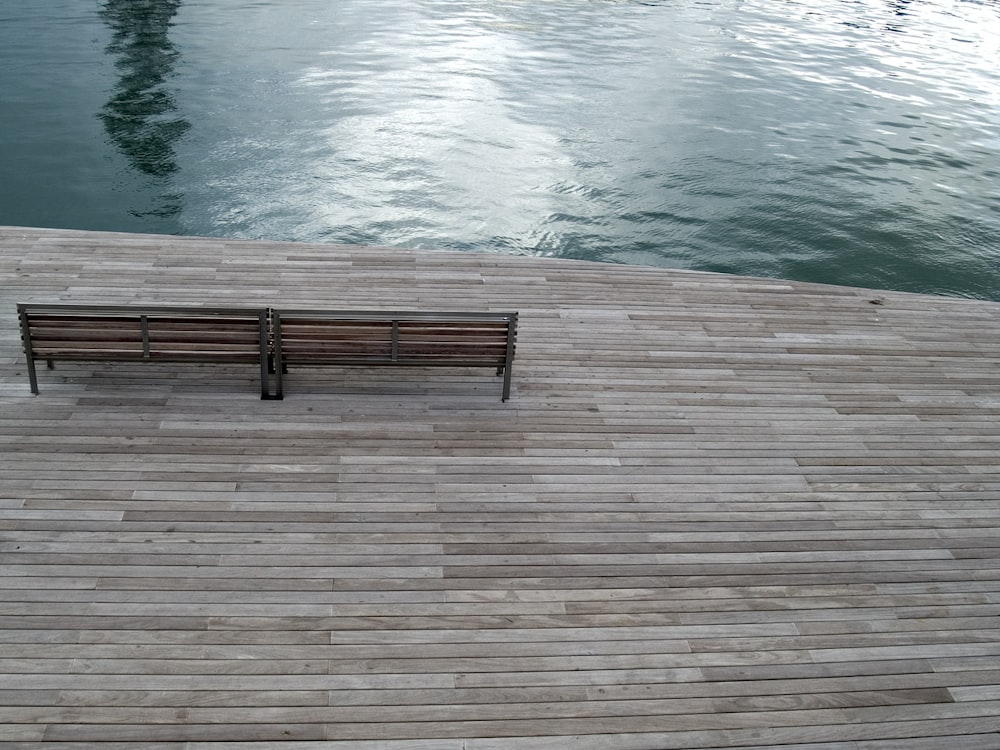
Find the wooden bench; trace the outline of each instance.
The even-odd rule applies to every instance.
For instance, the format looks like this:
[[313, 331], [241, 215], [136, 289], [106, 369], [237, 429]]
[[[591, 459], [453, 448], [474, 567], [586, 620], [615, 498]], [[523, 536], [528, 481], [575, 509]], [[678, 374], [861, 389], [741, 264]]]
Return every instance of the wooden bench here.
[[[260, 368], [261, 399], [283, 399], [283, 376], [291, 366], [321, 365], [490, 367], [503, 376], [502, 401], [509, 399], [516, 334], [517, 313], [288, 310], [280, 311], [268, 308], [219, 308], [53, 304], [18, 304], [18, 313], [32, 394], [39, 393], [35, 361], [44, 359], [51, 370], [55, 361], [145, 361], [254, 364]], [[275, 373], [275, 394], [269, 391], [269, 372]]]
[[260, 369], [261, 399], [271, 398], [268, 386], [269, 346], [269, 313], [268, 309], [76, 305], [62, 304], [18, 304], [18, 313], [32, 394], [38, 393], [35, 361], [44, 359], [51, 370], [56, 360], [91, 361], [157, 361], [238, 364], [256, 364]]
[[517, 313], [461, 312], [437, 312], [285, 310], [272, 310], [271, 318], [276, 386], [275, 398], [283, 398], [283, 375], [289, 367], [325, 365], [490, 367], [503, 376], [502, 401], [509, 399], [512, 363], [515, 349]]

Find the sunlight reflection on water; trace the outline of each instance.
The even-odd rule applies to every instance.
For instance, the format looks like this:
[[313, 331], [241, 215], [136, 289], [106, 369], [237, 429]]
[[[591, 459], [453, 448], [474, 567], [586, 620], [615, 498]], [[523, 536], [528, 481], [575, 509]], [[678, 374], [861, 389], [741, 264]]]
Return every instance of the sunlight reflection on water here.
[[[113, 35], [142, 22], [133, 6], [114, 2], [77, 19], [75, 37], [44, 21], [72, 0], [52, 0], [52, 7], [10, 0], [0, 54], [38, 71], [64, 57], [92, 59], [92, 74], [72, 92], [56, 79], [0, 73], [0, 82], [22, 106], [8, 119], [12, 136], [0, 149], [0, 167], [17, 176], [0, 192], [0, 222], [532, 254], [679, 267], [1000, 299], [1000, 190], [1000, 75], [1000, 9], [995, 3], [862, 0], [823, 3], [718, 0], [667, 2], [575, 0], [382, 0], [239, 2], [235, 0], [173, 0], [173, 12], [144, 37], [149, 52], [113, 44]], [[104, 109], [106, 129], [64, 127], [42, 139], [41, 122], [93, 122]], [[40, 53], [16, 41], [28, 29], [58, 41]], [[142, 93], [147, 110], [132, 111], [115, 90]], [[73, 156], [57, 161], [44, 156], [56, 137]]]

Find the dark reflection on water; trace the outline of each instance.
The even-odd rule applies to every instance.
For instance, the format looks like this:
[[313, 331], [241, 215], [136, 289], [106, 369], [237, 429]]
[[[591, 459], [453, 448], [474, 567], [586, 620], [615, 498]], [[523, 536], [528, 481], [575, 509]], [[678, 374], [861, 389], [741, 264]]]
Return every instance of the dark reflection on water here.
[[[168, 37], [171, 22], [183, 0], [106, 0], [99, 14], [113, 32], [113, 38], [106, 48], [107, 53], [116, 57], [115, 67], [120, 77], [111, 97], [103, 107], [100, 118], [108, 134], [136, 170], [151, 177], [167, 177], [178, 170], [174, 145], [192, 126], [179, 112], [176, 97], [167, 85], [180, 55]], [[170, 195], [152, 212], [162, 217], [178, 213], [182, 210], [176, 195]]]

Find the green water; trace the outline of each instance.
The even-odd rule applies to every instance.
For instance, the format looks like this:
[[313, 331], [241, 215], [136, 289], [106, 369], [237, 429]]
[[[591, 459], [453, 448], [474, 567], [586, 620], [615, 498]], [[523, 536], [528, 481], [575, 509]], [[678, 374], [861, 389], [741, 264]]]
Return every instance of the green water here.
[[272, 0], [3, 0], [0, 11], [0, 224], [476, 250], [709, 270], [1000, 300], [1000, 4], [967, 0], [832, 0], [824, 3], [740, 0]]

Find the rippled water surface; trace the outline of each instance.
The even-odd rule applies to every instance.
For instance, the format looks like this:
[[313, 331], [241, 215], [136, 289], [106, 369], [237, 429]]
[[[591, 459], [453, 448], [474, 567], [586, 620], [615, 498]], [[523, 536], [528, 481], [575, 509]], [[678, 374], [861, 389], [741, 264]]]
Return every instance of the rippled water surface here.
[[1000, 299], [1000, 4], [970, 0], [829, 0], [823, 3], [770, 0], [318, 0], [107, 0], [4, 0], [0, 10], [0, 224], [10, 224], [478, 250], [678, 267]]

